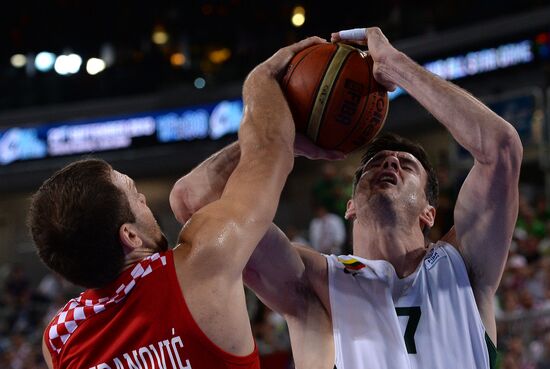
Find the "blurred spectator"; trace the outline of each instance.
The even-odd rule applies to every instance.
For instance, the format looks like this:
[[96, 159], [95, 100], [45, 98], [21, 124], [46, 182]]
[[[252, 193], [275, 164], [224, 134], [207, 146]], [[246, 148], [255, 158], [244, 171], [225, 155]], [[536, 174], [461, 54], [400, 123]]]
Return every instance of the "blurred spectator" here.
[[550, 256], [550, 219], [545, 220], [545, 237], [540, 240], [539, 247], [538, 247], [541, 254], [544, 255]]
[[290, 349], [290, 343], [285, 320], [280, 314], [274, 312], [263, 304], [258, 310], [253, 326], [253, 330], [260, 355], [265, 355], [283, 351], [284, 353]]
[[506, 352], [504, 355], [502, 362], [502, 369], [535, 369], [534, 363], [525, 355], [526, 350], [525, 349], [523, 341], [520, 337], [514, 336], [516, 337], [510, 337], [506, 343]]
[[550, 333], [547, 333], [542, 344], [543, 344], [541, 357], [538, 362], [536, 369], [550, 369]]
[[21, 265], [13, 265], [5, 281], [4, 286], [5, 305], [3, 311], [4, 318], [0, 325], [0, 329], [6, 334], [15, 333], [31, 333], [35, 328], [38, 320], [35, 305], [31, 300], [32, 292], [30, 282]]
[[536, 196], [535, 207], [535, 211], [537, 219], [538, 219], [545, 222], [545, 221], [550, 220], [550, 209], [547, 202], [546, 196], [543, 195], [545, 194], [540, 194]]
[[501, 309], [504, 314], [516, 314], [521, 311], [521, 307], [516, 289], [510, 289], [505, 291], [502, 295], [502, 304]]
[[338, 169], [334, 164], [329, 162], [324, 164], [322, 168], [322, 177], [314, 184], [313, 191], [313, 195], [314, 203], [322, 205], [331, 213], [344, 217], [347, 202], [349, 198], [346, 184], [344, 178], [338, 174]]
[[540, 239], [544, 238], [546, 234], [546, 227], [544, 223], [544, 219], [537, 218], [539, 216], [546, 216], [546, 209], [544, 205], [543, 211], [539, 209], [541, 213], [537, 213], [534, 208], [530, 205], [528, 200], [525, 196], [520, 193], [518, 218], [516, 227], [520, 229], [525, 230], [528, 234], [536, 237]]
[[523, 311], [531, 311], [535, 306], [535, 301], [530, 291], [524, 289], [518, 292], [518, 299], [520, 304]]
[[304, 237], [304, 233], [307, 233], [307, 231], [300, 230], [296, 227], [292, 225], [288, 225], [290, 226], [287, 226], [284, 233], [288, 238], [291, 242], [294, 242], [302, 244], [309, 244], [308, 240]]
[[21, 265], [13, 265], [4, 283], [5, 299], [6, 304], [16, 308], [25, 303], [29, 299], [31, 294], [30, 283], [29, 279], [27, 278]]
[[344, 222], [338, 215], [331, 213], [322, 205], [317, 205], [315, 213], [315, 217], [310, 223], [309, 235], [311, 246], [318, 251], [324, 254], [331, 254], [340, 255], [342, 252], [344, 243], [346, 239], [346, 230]]
[[541, 254], [539, 250], [539, 244], [540, 240], [536, 236], [532, 235], [528, 235], [526, 238], [518, 239], [517, 243], [518, 249], [517, 248], [518, 253], [524, 256], [529, 264], [537, 262], [541, 258]]
[[44, 301], [51, 302], [58, 300], [58, 298], [64, 295], [63, 291], [64, 289], [63, 283], [63, 279], [59, 276], [55, 274], [50, 272], [43, 277], [40, 282], [37, 288], [36, 294], [37, 298]]
[[32, 354], [32, 348], [29, 342], [20, 334], [16, 333], [11, 336], [11, 346], [9, 350], [8, 359], [9, 364], [8, 368], [18, 369], [22, 369], [29, 368], [33, 358]]
[[525, 281], [527, 271], [525, 270], [528, 266], [527, 262], [524, 256], [518, 254], [510, 253], [503, 276], [501, 280], [500, 286], [501, 290], [509, 289], [510, 288], [514, 289], [521, 288]]

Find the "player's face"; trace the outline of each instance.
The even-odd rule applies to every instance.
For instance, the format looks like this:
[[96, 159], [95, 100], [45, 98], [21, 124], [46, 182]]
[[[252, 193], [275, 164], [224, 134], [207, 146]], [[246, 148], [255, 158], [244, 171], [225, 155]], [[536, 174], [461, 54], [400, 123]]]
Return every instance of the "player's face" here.
[[388, 201], [395, 205], [401, 205], [408, 209], [414, 208], [419, 210], [427, 205], [427, 200], [425, 194], [425, 189], [427, 178], [427, 174], [422, 165], [415, 156], [406, 152], [385, 150], [379, 152], [368, 161], [364, 166], [362, 170], [362, 174], [358, 182], [355, 194], [353, 200], [357, 208], [369, 203], [376, 206], [380, 200]]
[[112, 177], [114, 184], [122, 190], [126, 194], [132, 211], [136, 219], [135, 224], [145, 247], [157, 251], [165, 251], [168, 247], [168, 243], [150, 209], [147, 205], [145, 196], [137, 190], [135, 183], [131, 178], [117, 171], [113, 171]]

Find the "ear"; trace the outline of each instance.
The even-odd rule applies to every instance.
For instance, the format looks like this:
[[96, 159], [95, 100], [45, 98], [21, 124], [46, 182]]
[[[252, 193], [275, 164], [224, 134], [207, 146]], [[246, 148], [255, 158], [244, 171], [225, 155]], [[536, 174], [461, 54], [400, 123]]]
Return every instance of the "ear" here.
[[425, 225], [426, 226], [430, 228], [433, 227], [435, 220], [436, 213], [436, 209], [432, 206], [428, 204], [424, 209], [420, 215], [420, 226], [423, 230]]
[[128, 253], [141, 246], [142, 245], [142, 241], [137, 232], [135, 227], [130, 223], [124, 223], [119, 229], [119, 239], [124, 249], [124, 253]]
[[349, 199], [347, 203], [347, 206], [344, 218], [347, 220], [353, 220], [356, 216], [356, 211], [355, 206], [353, 200]]

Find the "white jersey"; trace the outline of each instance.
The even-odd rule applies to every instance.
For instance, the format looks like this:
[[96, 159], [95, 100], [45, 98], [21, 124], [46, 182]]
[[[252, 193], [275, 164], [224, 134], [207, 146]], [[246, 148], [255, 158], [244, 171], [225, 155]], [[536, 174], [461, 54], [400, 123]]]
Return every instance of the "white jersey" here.
[[402, 279], [398, 278], [392, 265], [385, 260], [368, 260], [354, 256], [327, 256], [329, 276], [329, 289], [336, 357], [336, 368], [343, 369], [489, 369], [494, 366], [496, 350], [486, 334], [474, 297], [463, 260], [457, 250], [449, 244], [438, 242], [427, 254], [414, 273]]

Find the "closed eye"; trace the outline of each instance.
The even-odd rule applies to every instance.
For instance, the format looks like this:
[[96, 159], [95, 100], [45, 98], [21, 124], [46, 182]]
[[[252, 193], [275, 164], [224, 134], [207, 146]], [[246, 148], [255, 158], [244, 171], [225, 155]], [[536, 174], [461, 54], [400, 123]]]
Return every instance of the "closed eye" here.
[[402, 157], [398, 160], [400, 160], [400, 164], [403, 169], [409, 171], [413, 172], [416, 171], [417, 167], [416, 163], [410, 159], [405, 157]]

